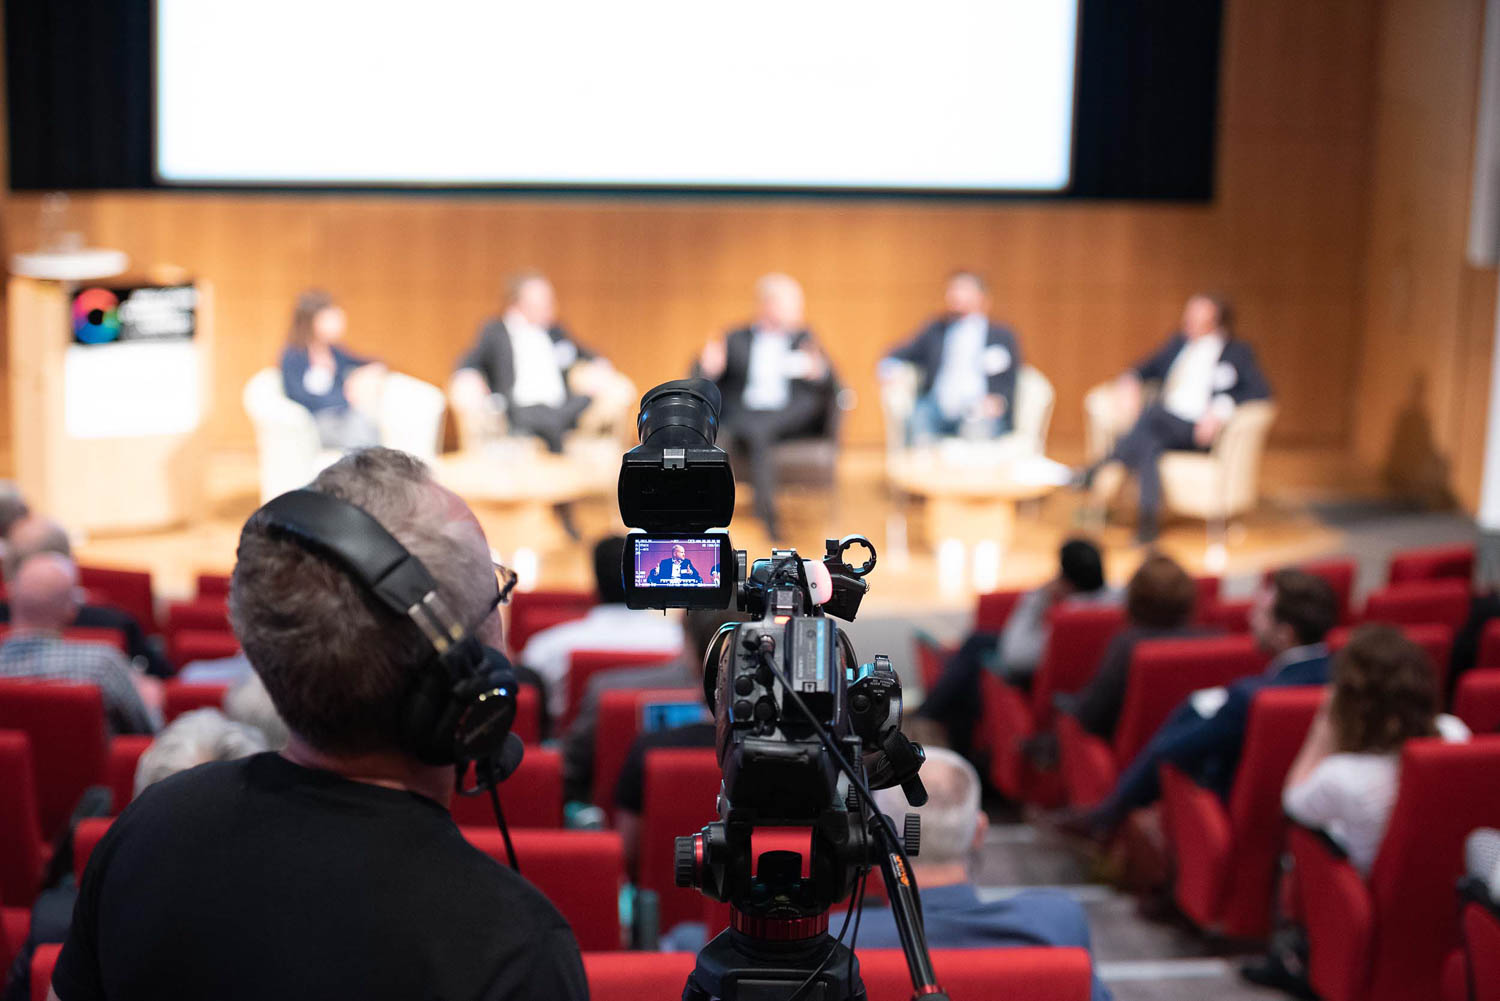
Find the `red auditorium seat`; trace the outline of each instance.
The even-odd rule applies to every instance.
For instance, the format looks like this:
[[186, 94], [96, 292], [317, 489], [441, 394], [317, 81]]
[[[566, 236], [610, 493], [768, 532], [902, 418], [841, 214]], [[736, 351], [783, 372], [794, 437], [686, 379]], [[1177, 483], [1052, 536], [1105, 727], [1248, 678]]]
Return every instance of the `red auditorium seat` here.
[[1500, 733], [1500, 669], [1470, 670], [1460, 678], [1452, 708], [1453, 714], [1459, 718], [1475, 733]]
[[1124, 626], [1124, 610], [1118, 605], [1061, 607], [1051, 613], [1051, 633], [1033, 682], [1030, 696], [987, 673], [980, 678], [983, 703], [981, 730], [990, 751], [991, 781], [1011, 799], [1047, 805], [1059, 805], [1063, 793], [1055, 773], [1040, 773], [1022, 754], [1022, 744], [1036, 733], [1050, 727], [1053, 718], [1052, 695], [1057, 692], [1073, 692], [1085, 686], [1091, 679], [1111, 639]]
[[1201, 623], [1208, 624], [1208, 617], [1219, 602], [1222, 584], [1221, 578], [1212, 576], [1194, 577], [1196, 593], [1195, 608], [1195, 618]]
[[173, 633], [167, 641], [167, 653], [169, 662], [178, 670], [195, 661], [218, 660], [240, 654], [240, 644], [232, 632], [186, 630]]
[[1016, 605], [1025, 592], [1017, 590], [1009, 590], [979, 594], [977, 601], [974, 626], [975, 631], [998, 633], [1003, 630]]
[[1414, 625], [1437, 624], [1446, 626], [1455, 633], [1468, 618], [1470, 603], [1470, 588], [1466, 581], [1439, 579], [1414, 581], [1393, 585], [1371, 594], [1367, 599], [1362, 621], [1400, 625]]
[[[522, 875], [547, 897], [569, 923], [582, 951], [608, 951], [622, 949], [622, 928], [617, 904], [619, 893], [625, 881], [624, 852], [620, 835], [612, 831], [511, 830], [511, 834]], [[472, 845], [504, 864], [509, 864], [501, 833], [491, 825], [487, 828], [465, 828], [463, 832]]]
[[208, 599], [227, 600], [230, 588], [231, 578], [230, 574], [201, 573], [197, 576], [195, 585], [196, 597], [200, 600]]
[[1358, 564], [1347, 557], [1315, 561], [1300, 565], [1298, 568], [1325, 581], [1333, 588], [1341, 609], [1340, 622], [1346, 624], [1353, 621], [1353, 591], [1358, 572]]
[[1250, 632], [1250, 614], [1254, 599], [1239, 599], [1226, 601], [1217, 601], [1198, 618], [1201, 624], [1215, 628], [1230, 634], [1241, 634]]
[[107, 764], [107, 782], [112, 794], [112, 814], [117, 815], [133, 800], [135, 776], [140, 758], [150, 746], [152, 737], [144, 735], [119, 735], [110, 740]]
[[1394, 585], [1415, 581], [1446, 579], [1460, 580], [1467, 585], [1472, 581], [1475, 556], [1474, 545], [1455, 545], [1406, 550], [1393, 555], [1389, 568], [1388, 583]]
[[106, 781], [107, 737], [102, 699], [96, 686], [0, 679], [0, 729], [24, 730], [30, 738], [42, 834], [50, 838], [61, 830], [85, 788]]
[[[116, 629], [105, 627], [80, 627], [74, 626], [63, 630], [63, 639], [78, 643], [94, 643], [111, 647], [122, 653], [127, 653], [127, 643], [124, 633]], [[0, 624], [0, 643], [10, 635], [10, 624]]]
[[228, 619], [227, 606], [223, 597], [217, 597], [185, 602], [173, 602], [168, 605], [164, 630], [169, 660], [177, 670], [195, 660], [232, 656], [239, 651], [239, 643], [233, 636]]
[[1451, 951], [1459, 945], [1458, 910], [1454, 905], [1453, 888], [1463, 870], [1463, 840], [1477, 826], [1500, 826], [1500, 798], [1490, 793], [1500, 769], [1500, 737], [1481, 737], [1465, 744], [1449, 744], [1435, 738], [1409, 741], [1402, 752], [1400, 789], [1368, 886], [1322, 835], [1293, 827], [1290, 837], [1310, 945], [1310, 978], [1313, 987], [1325, 1001], [1401, 1001], [1439, 997], [1442, 968]]
[[[1464, 989], [1462, 993], [1451, 997], [1453, 1001], [1500, 1001], [1500, 912], [1493, 905], [1487, 906], [1471, 901], [1465, 904], [1461, 917], [1463, 949], [1460, 954], [1459, 969], [1463, 975], [1460, 983]], [[1473, 987], [1472, 995], [1466, 990], [1471, 983]]]
[[1482, 633], [1476, 666], [1480, 668], [1500, 668], [1500, 619], [1495, 619], [1486, 623]]
[[1169, 764], [1162, 767], [1162, 803], [1164, 828], [1176, 866], [1174, 893], [1179, 908], [1202, 929], [1232, 938], [1261, 939], [1269, 933], [1276, 868], [1286, 831], [1280, 802], [1285, 777], [1324, 698], [1322, 686], [1267, 689], [1257, 694], [1251, 707], [1243, 750], [1227, 807], [1215, 793], [1196, 784], [1183, 771]]
[[111, 818], [87, 818], [79, 822], [74, 831], [73, 846], [74, 857], [73, 861], [75, 878], [80, 884], [90, 856], [113, 822]]
[[914, 644], [924, 697], [932, 692], [939, 680], [944, 666], [957, 648], [943, 645], [934, 637], [922, 630], [917, 630], [914, 636]]
[[676, 887], [674, 875], [674, 838], [699, 832], [705, 825], [717, 819], [716, 806], [722, 776], [713, 749], [661, 749], [646, 754], [642, 811], [639, 827], [637, 870], [637, 886], [658, 893], [661, 931], [667, 931], [680, 922], [699, 919], [703, 913], [702, 896], [695, 890]]
[[[502, 807], [508, 825], [513, 828], [559, 828], [562, 824], [563, 800], [561, 755], [558, 751], [528, 745], [521, 766], [513, 776], [498, 787]], [[495, 819], [488, 795], [466, 797], [454, 796], [450, 806], [455, 822], [461, 826], [494, 827]]]
[[52, 974], [62, 947], [60, 944], [45, 944], [39, 946], [33, 956], [31, 968], [31, 1001], [47, 1001], [51, 984]]
[[[1073, 948], [1004, 948], [963, 950], [939, 949], [930, 953], [941, 987], [954, 999], [1003, 999], [1007, 1001], [1087, 1001], [1091, 990], [1089, 954], [1084, 950]], [[678, 998], [697, 961], [693, 953], [622, 953], [584, 954], [584, 965], [593, 1001], [639, 1001], [644, 998]], [[857, 950], [860, 972], [870, 1001], [909, 1001], [912, 991], [904, 954], [899, 950]]]
[[631, 746], [641, 728], [641, 714], [645, 705], [652, 702], [703, 702], [704, 697], [701, 689], [681, 688], [677, 689], [640, 689], [605, 691], [600, 700], [594, 741], [593, 776], [593, 801], [613, 819], [615, 786]]
[[44, 869], [50, 855], [50, 847], [43, 839], [38, 813], [34, 770], [28, 735], [14, 730], [0, 730], [0, 898], [15, 906], [30, 906], [40, 886]]
[[23, 946], [29, 933], [31, 911], [27, 907], [12, 907], [0, 905], [0, 964], [0, 991], [6, 987], [8, 972], [16, 954]]
[[664, 665], [675, 659], [675, 655], [664, 655], [659, 651], [621, 650], [579, 650], [572, 652], [566, 684], [568, 695], [567, 707], [558, 725], [564, 729], [570, 724], [587, 690], [589, 681], [595, 674], [618, 669]]
[[1063, 717], [1058, 725], [1063, 782], [1070, 804], [1087, 805], [1100, 801], [1111, 790], [1121, 769], [1141, 750], [1171, 712], [1190, 692], [1228, 683], [1263, 669], [1267, 658], [1249, 636], [1218, 636], [1187, 639], [1146, 640], [1137, 644], [1131, 660], [1122, 710], [1111, 745], [1088, 733], [1071, 717]]
[[164, 707], [163, 714], [167, 722], [186, 712], [202, 708], [222, 708], [224, 698], [230, 686], [223, 684], [209, 684], [189, 683], [173, 680], [164, 685]]
[[535, 685], [521, 684], [517, 691], [517, 714], [511, 730], [529, 745], [539, 744], [541, 738], [542, 708], [540, 691]]
[[598, 602], [591, 592], [553, 591], [519, 591], [513, 595], [509, 604], [509, 619], [506, 631], [506, 642], [512, 653], [518, 655], [532, 635], [551, 626], [581, 618]]
[[159, 631], [156, 617], [151, 572], [83, 566], [78, 567], [80, 585], [90, 594], [91, 602], [117, 607], [133, 616], [148, 635]]
[[[1453, 631], [1445, 625], [1431, 624], [1403, 625], [1401, 632], [1409, 639], [1423, 649], [1433, 667], [1439, 693], [1446, 692], [1447, 676], [1451, 660]], [[1335, 654], [1346, 645], [1352, 633], [1352, 629], [1340, 628], [1329, 633], [1326, 643]]]
[[229, 632], [230, 628], [226, 598], [221, 596], [185, 601], [172, 601], [167, 606], [165, 631], [168, 635], [181, 630]]

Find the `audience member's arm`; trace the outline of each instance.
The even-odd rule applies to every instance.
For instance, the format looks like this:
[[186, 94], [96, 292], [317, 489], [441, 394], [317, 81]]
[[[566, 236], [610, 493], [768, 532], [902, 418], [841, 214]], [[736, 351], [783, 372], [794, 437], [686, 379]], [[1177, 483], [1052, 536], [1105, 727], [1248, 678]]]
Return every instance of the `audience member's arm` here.
[[1127, 636], [1118, 636], [1111, 643], [1093, 680], [1077, 694], [1073, 712], [1086, 731], [1105, 739], [1112, 736], [1123, 702], [1133, 644]]
[[1328, 703], [1326, 698], [1309, 730], [1302, 746], [1288, 773], [1283, 793], [1283, 808], [1295, 821], [1310, 827], [1323, 828], [1340, 815], [1338, 784], [1322, 766], [1335, 751], [1333, 730], [1327, 713]]
[[1163, 380], [1167, 377], [1172, 364], [1182, 347], [1184, 339], [1180, 333], [1169, 338], [1162, 348], [1140, 362], [1124, 375], [1128, 378], [1133, 378], [1137, 383]]
[[698, 362], [698, 373], [703, 378], [716, 383], [723, 379], [727, 368], [727, 345], [725, 339], [716, 335], [708, 340], [700, 354]]
[[1014, 399], [1019, 369], [1023, 364], [1022, 354], [1017, 340], [1011, 331], [1005, 329], [999, 346], [1009, 353], [1009, 363], [1002, 371], [991, 373], [987, 381], [989, 395], [986, 401], [987, 416], [997, 418], [1003, 415]]
[[1040, 662], [1049, 633], [1046, 617], [1053, 603], [1056, 586], [1056, 582], [1023, 594], [1001, 633], [998, 648], [998, 660], [1002, 674], [1008, 678], [1028, 676], [1034, 674]]

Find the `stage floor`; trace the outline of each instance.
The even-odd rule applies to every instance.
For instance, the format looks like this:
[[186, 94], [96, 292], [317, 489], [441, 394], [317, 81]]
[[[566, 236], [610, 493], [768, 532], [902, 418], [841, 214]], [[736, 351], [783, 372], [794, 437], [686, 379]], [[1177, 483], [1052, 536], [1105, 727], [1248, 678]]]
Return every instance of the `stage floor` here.
[[[918, 519], [892, 496], [884, 481], [884, 454], [878, 449], [849, 449], [840, 463], [838, 495], [789, 495], [784, 506], [790, 543], [806, 554], [822, 555], [824, 532], [866, 534], [881, 552], [865, 611], [885, 616], [919, 617], [968, 609], [976, 590], [1034, 585], [1054, 571], [1057, 545], [1077, 530], [1081, 498], [1065, 490], [1021, 506], [1011, 546], [1003, 553], [989, 553], [965, 546], [961, 566], [951, 548], [945, 561], [920, 543]], [[1230, 529], [1225, 564], [1216, 570], [1231, 580], [1249, 581], [1265, 568], [1352, 549], [1350, 531], [1361, 520], [1326, 516], [1329, 506], [1367, 503], [1371, 485], [1346, 478], [1333, 487], [1326, 473], [1327, 458], [1317, 454], [1275, 453], [1268, 456], [1267, 482], [1276, 484], [1258, 510]], [[148, 568], [155, 574], [158, 593], [170, 599], [190, 595], [196, 573], [230, 571], [240, 526], [257, 505], [256, 466], [252, 452], [221, 452], [212, 456], [205, 471], [208, 489], [203, 517], [179, 528], [149, 533], [81, 538], [75, 541], [79, 559], [88, 563]], [[605, 533], [623, 529], [611, 502], [581, 504], [576, 515], [584, 540], [574, 544], [557, 531], [536, 555], [536, 572], [528, 585], [549, 588], [587, 588], [591, 580], [590, 543]], [[1208, 536], [1201, 522], [1168, 522], [1158, 546], [1195, 572], [1210, 571]], [[1110, 579], [1123, 583], [1143, 555], [1127, 522], [1111, 523], [1101, 532]], [[743, 502], [731, 530], [735, 543], [753, 556], [768, 554], [770, 542]], [[531, 540], [508, 537], [507, 523], [481, 504], [474, 505], [494, 547], [508, 561]], [[1429, 532], [1408, 525], [1409, 545], [1423, 544]], [[1465, 523], [1458, 518], [1458, 528], [1446, 527], [1433, 542], [1445, 541]], [[914, 539], [909, 547], [900, 545], [903, 533]], [[1369, 509], [1382, 517], [1389, 511], [1377, 505]]]

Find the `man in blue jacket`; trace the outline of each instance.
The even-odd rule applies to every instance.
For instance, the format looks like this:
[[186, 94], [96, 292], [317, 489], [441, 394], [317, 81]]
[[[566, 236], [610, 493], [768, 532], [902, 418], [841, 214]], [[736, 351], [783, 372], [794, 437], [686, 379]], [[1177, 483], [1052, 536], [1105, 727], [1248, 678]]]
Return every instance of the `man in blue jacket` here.
[[918, 394], [908, 430], [913, 441], [922, 442], [957, 433], [968, 422], [983, 429], [987, 438], [1012, 430], [1017, 374], [1023, 361], [1016, 336], [1009, 328], [993, 323], [987, 315], [988, 295], [984, 280], [975, 272], [959, 271], [950, 276], [945, 293], [946, 311], [882, 360], [879, 373], [885, 379], [903, 362], [915, 366], [919, 374]]
[[[1099, 468], [1116, 461], [1137, 477], [1140, 497], [1138, 535], [1144, 543], [1156, 539], [1162, 490], [1158, 464], [1163, 452], [1176, 450], [1207, 451], [1240, 404], [1271, 397], [1271, 391], [1250, 344], [1235, 336], [1231, 305], [1220, 297], [1198, 293], [1187, 301], [1180, 329], [1155, 353], [1119, 377], [1116, 389], [1123, 411], [1139, 414], [1132, 428], [1118, 441], [1107, 458], [1081, 474], [1082, 486], [1090, 486]], [[1141, 411], [1142, 386], [1149, 381], [1162, 384], [1156, 402]]]
[[1295, 685], [1325, 685], [1329, 677], [1330, 657], [1324, 638], [1337, 622], [1340, 602], [1325, 580], [1297, 569], [1277, 571], [1257, 595], [1251, 613], [1251, 628], [1261, 648], [1274, 656], [1264, 672], [1224, 687], [1199, 690], [1178, 706], [1152, 739], [1123, 772], [1111, 794], [1096, 807], [1064, 819], [1063, 827], [1104, 840], [1134, 811], [1159, 799], [1158, 768], [1165, 761], [1178, 766], [1199, 783], [1227, 800], [1241, 754], [1250, 707], [1257, 692], [1265, 688]]

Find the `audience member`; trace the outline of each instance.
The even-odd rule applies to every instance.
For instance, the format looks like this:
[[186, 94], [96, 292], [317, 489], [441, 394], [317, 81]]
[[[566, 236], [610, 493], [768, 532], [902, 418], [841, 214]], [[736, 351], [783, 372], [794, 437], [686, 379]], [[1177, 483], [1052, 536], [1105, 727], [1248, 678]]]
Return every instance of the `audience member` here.
[[1252, 632], [1261, 648], [1273, 657], [1263, 673], [1223, 687], [1200, 690], [1183, 702], [1121, 775], [1112, 793], [1098, 806], [1072, 819], [1071, 828], [1102, 839], [1109, 837], [1130, 812], [1155, 802], [1159, 795], [1159, 766], [1170, 762], [1226, 800], [1237, 769], [1253, 697], [1263, 689], [1291, 685], [1322, 685], [1328, 682], [1329, 652], [1324, 640], [1339, 618], [1339, 602], [1331, 587], [1320, 578], [1298, 570], [1280, 570], [1256, 595], [1250, 618]]
[[386, 372], [384, 364], [352, 354], [340, 346], [348, 327], [345, 312], [325, 290], [309, 289], [299, 295], [280, 364], [285, 395], [312, 412], [323, 448], [347, 450], [379, 444], [379, 400]]
[[[1469, 732], [1460, 720], [1440, 713], [1433, 667], [1424, 651], [1394, 626], [1370, 625], [1359, 627], [1333, 661], [1330, 689], [1285, 779], [1282, 805], [1292, 821], [1324, 832], [1341, 847], [1360, 874], [1367, 877], [1379, 850], [1399, 788], [1399, 766], [1401, 747], [1407, 739], [1437, 736], [1454, 741], [1468, 740]], [[1294, 920], [1286, 919], [1273, 935], [1267, 953], [1244, 962], [1240, 971], [1245, 980], [1303, 997], [1315, 996], [1307, 981], [1307, 941], [1305, 931]]]
[[[981, 807], [981, 782], [971, 763], [949, 749], [930, 747], [920, 775], [930, 798], [921, 808], [911, 807], [899, 787], [875, 792], [878, 808], [892, 819], [899, 833], [905, 812], [921, 816], [921, 851], [910, 859], [919, 890], [926, 940], [930, 948], [1058, 947], [1090, 948], [1090, 929], [1082, 906], [1068, 893], [1055, 890], [1025, 890], [1001, 900], [983, 902], [970, 874], [970, 860], [982, 850], [989, 822]], [[898, 949], [902, 946], [892, 913], [885, 907], [866, 907], [861, 918], [859, 941], [860, 947]], [[1093, 1001], [1106, 1001], [1111, 996], [1097, 976], [1093, 977]]]
[[507, 283], [504, 315], [484, 322], [471, 349], [460, 359], [450, 386], [450, 398], [457, 414], [468, 415], [500, 412], [514, 433], [536, 436], [553, 453], [562, 453], [565, 434], [577, 427], [602, 393], [610, 410], [619, 409], [613, 397], [619, 381], [608, 362], [581, 345], [557, 321], [556, 299], [552, 285], [540, 271], [522, 271]]
[[1400, 750], [1407, 739], [1436, 736], [1452, 741], [1468, 740], [1469, 731], [1459, 719], [1440, 713], [1433, 668], [1423, 650], [1395, 627], [1382, 625], [1361, 626], [1335, 660], [1331, 690], [1286, 778], [1283, 804], [1289, 816], [1298, 823], [1324, 831], [1347, 852], [1353, 866], [1367, 876], [1379, 849], [1398, 790]]
[[1466, 875], [1484, 888], [1493, 904], [1500, 905], [1500, 831], [1493, 828], [1479, 828], [1472, 832], [1466, 840], [1465, 861]]
[[[1250, 345], [1235, 335], [1231, 306], [1225, 299], [1200, 293], [1187, 300], [1181, 327], [1159, 351], [1119, 377], [1115, 388], [1118, 412], [1134, 424], [1104, 460], [1082, 473], [1081, 484], [1091, 486], [1100, 467], [1117, 462], [1137, 477], [1140, 497], [1138, 535], [1143, 542], [1157, 538], [1162, 488], [1157, 462], [1167, 450], [1208, 450], [1239, 404], [1270, 397], [1270, 389]], [[1161, 381], [1161, 395], [1142, 411], [1143, 383]]]
[[[202, 766], [151, 787], [120, 817], [95, 851], [82, 882], [71, 931], [54, 973], [55, 992], [70, 1001], [128, 992], [144, 997], [585, 998], [588, 991], [576, 943], [561, 915], [531, 885], [469, 845], [445, 808], [454, 786], [454, 767], [420, 760], [401, 732], [416, 675], [433, 657], [432, 642], [409, 620], [386, 611], [337, 562], [276, 528], [263, 510], [250, 517], [241, 534], [229, 605], [235, 631], [293, 736], [285, 751]], [[436, 580], [438, 601], [487, 645], [501, 642], [497, 586], [483, 529], [459, 497], [438, 485], [419, 462], [396, 451], [374, 449], [350, 454], [318, 475], [311, 488], [360, 507], [393, 534]], [[160, 962], [160, 943], [171, 943], [172, 962]]]
[[828, 415], [838, 385], [830, 362], [805, 323], [802, 287], [790, 276], [770, 273], [756, 282], [756, 316], [750, 325], [730, 332], [725, 338], [711, 340], [700, 355], [698, 368], [702, 376], [716, 383], [722, 395], [721, 446], [743, 451], [748, 459], [756, 513], [773, 539], [780, 537], [776, 506], [777, 481], [773, 450], [778, 441], [820, 437], [829, 434]]
[[13, 525], [31, 512], [23, 494], [12, 480], [0, 480], [0, 561], [7, 560], [8, 546], [7, 540]]
[[259, 675], [253, 674], [233, 686], [226, 694], [223, 701], [223, 713], [235, 723], [254, 728], [260, 732], [269, 750], [282, 750], [290, 740], [290, 732], [277, 710]]
[[902, 362], [916, 367], [918, 373], [917, 398], [910, 420], [909, 443], [925, 443], [972, 426], [980, 437], [993, 437], [1012, 429], [1016, 382], [1023, 358], [1014, 332], [988, 319], [989, 293], [982, 276], [970, 271], [957, 271], [948, 278], [945, 294], [946, 313], [930, 322], [908, 342], [893, 351], [881, 362], [879, 373], [883, 382], [895, 376]]
[[1106, 587], [1102, 556], [1093, 542], [1075, 538], [1064, 543], [1059, 552], [1059, 572], [1051, 581], [1025, 594], [1017, 603], [1001, 632], [979, 630], [969, 636], [945, 665], [939, 681], [924, 699], [917, 714], [945, 727], [949, 745], [967, 757], [971, 750], [973, 730], [980, 715], [980, 671], [990, 669], [1008, 683], [1027, 690], [1050, 636], [1052, 611], [1061, 605], [1090, 604], [1118, 601], [1118, 594]]
[[583, 618], [547, 628], [533, 635], [519, 655], [520, 664], [538, 674], [545, 687], [547, 712], [555, 720], [567, 711], [567, 679], [572, 654], [585, 650], [632, 651], [660, 654], [663, 664], [677, 657], [683, 646], [683, 633], [679, 620], [657, 611], [627, 609], [622, 570], [625, 539], [617, 535], [603, 539], [595, 545], [593, 555], [595, 584], [598, 602]]
[[258, 729], [231, 720], [217, 709], [203, 708], [180, 714], [155, 737], [137, 764], [133, 793], [138, 797], [148, 787], [167, 778], [209, 762], [235, 760], [268, 750], [268, 742]]
[[1147, 557], [1127, 584], [1125, 603], [1127, 627], [1111, 641], [1093, 678], [1087, 686], [1075, 693], [1060, 693], [1053, 698], [1057, 708], [1076, 717], [1086, 731], [1107, 740], [1112, 739], [1124, 701], [1131, 660], [1136, 644], [1143, 640], [1186, 637], [1205, 634], [1207, 630], [1191, 625], [1198, 593], [1194, 581], [1178, 564], [1165, 555], [1154, 554]]
[[[565, 794], [570, 801], [588, 801], [592, 790], [594, 755], [599, 705], [605, 693], [609, 691], [682, 688], [701, 693], [704, 660], [713, 639], [725, 623], [744, 620], [742, 613], [714, 610], [689, 612], [684, 621], [687, 643], [677, 659], [666, 665], [599, 672], [592, 678], [563, 740], [563, 759]], [[612, 796], [615, 790], [602, 790]]]
[[[158, 646], [149, 641], [141, 625], [130, 613], [113, 606], [85, 603], [79, 606], [77, 617], [70, 625], [75, 627], [109, 629], [119, 632], [125, 640], [126, 654], [134, 664], [155, 677], [169, 678], [173, 672]], [[72, 558], [71, 545], [66, 531], [57, 523], [41, 515], [31, 514], [14, 521], [6, 537], [6, 554], [3, 565], [7, 579], [12, 579], [21, 564], [32, 555], [44, 552], [55, 553]], [[10, 610], [7, 603], [0, 601], [0, 622], [10, 621]]]
[[0, 677], [24, 678], [95, 685], [100, 691], [109, 728], [115, 733], [153, 733], [159, 726], [163, 698], [161, 682], [132, 669], [122, 653], [104, 644], [72, 642], [63, 638], [62, 630], [76, 620], [79, 608], [78, 570], [69, 557], [53, 552], [42, 552], [27, 559], [11, 579], [11, 634], [0, 647]]

